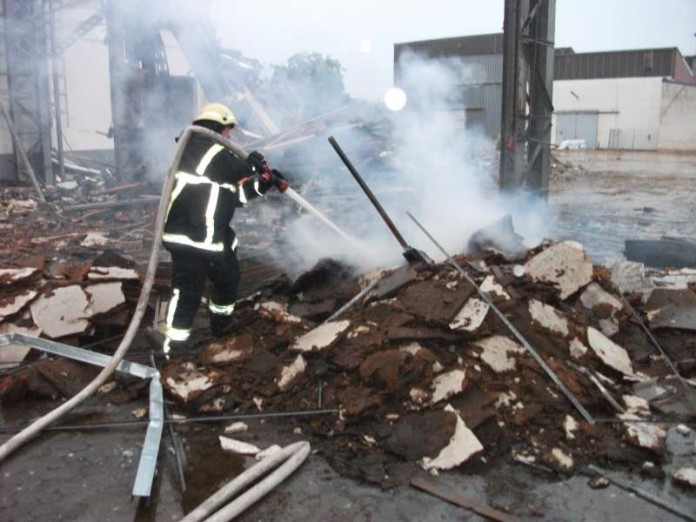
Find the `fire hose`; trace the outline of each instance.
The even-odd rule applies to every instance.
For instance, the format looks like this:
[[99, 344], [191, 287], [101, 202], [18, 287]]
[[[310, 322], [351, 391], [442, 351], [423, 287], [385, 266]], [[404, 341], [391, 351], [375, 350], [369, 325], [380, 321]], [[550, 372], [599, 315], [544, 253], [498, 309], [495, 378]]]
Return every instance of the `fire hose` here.
[[97, 391], [113, 373], [126, 354], [138, 330], [148, 304], [149, 298], [153, 285], [161, 247], [161, 242], [168, 205], [168, 200], [174, 185], [175, 175], [178, 169], [184, 149], [194, 134], [203, 134], [232, 151], [244, 159], [249, 155], [244, 150], [237, 146], [221, 135], [203, 127], [192, 125], [185, 129], [180, 138], [163, 187], [155, 223], [154, 240], [140, 294], [135, 311], [122, 340], [111, 359], [91, 382], [77, 394], [61, 405], [38, 419], [0, 446], [0, 462], [6, 458], [18, 448], [38, 435], [44, 428], [53, 423], [83, 402]]

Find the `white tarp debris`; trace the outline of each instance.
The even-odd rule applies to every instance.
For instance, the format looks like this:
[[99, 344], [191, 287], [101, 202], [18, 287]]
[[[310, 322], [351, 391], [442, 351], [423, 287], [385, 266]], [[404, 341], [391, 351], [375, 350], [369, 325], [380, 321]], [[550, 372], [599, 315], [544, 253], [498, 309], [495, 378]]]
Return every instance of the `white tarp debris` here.
[[568, 322], [562, 314], [553, 307], [535, 299], [529, 299], [529, 311], [533, 321], [550, 331], [558, 333], [564, 336], [568, 336], [569, 332]]
[[297, 339], [290, 347], [290, 349], [305, 352], [313, 351], [313, 349], [320, 350], [327, 348], [350, 326], [350, 320], [343, 320], [341, 321], [333, 321], [327, 322], [308, 332]]
[[588, 337], [588, 341], [592, 349], [604, 363], [627, 376], [634, 376], [634, 371], [632, 367], [630, 359], [626, 351], [608, 338], [603, 333], [592, 327], [588, 327], [587, 333]]
[[285, 391], [298, 375], [302, 374], [305, 372], [307, 365], [302, 355], [300, 353], [291, 364], [283, 367], [281, 371], [281, 376], [277, 383], [280, 390]]
[[242, 455], [255, 455], [259, 453], [260, 449], [256, 446], [252, 444], [244, 442], [224, 436], [219, 436], [221, 446], [224, 451], [230, 452]]
[[562, 241], [544, 250], [528, 261], [524, 266], [528, 275], [534, 280], [552, 283], [559, 288], [561, 299], [565, 299], [589, 283], [592, 279], [593, 267], [586, 255], [583, 246], [579, 243], [572, 241]]
[[54, 289], [50, 295], [42, 295], [31, 303], [30, 308], [34, 323], [40, 328], [47, 337], [57, 338], [85, 331], [89, 325], [88, 319], [91, 315], [87, 296], [80, 286], [75, 285]]
[[434, 469], [450, 469], [459, 465], [467, 460], [473, 455], [484, 449], [483, 446], [473, 433], [466, 425], [454, 408], [448, 404], [443, 410], [455, 413], [456, 417], [456, 424], [455, 431], [448, 445], [442, 449], [438, 455], [433, 459], [424, 456], [421, 462], [422, 467], [427, 470]]
[[471, 332], [476, 331], [483, 322], [489, 310], [490, 306], [481, 299], [472, 297], [465, 304], [449, 324], [449, 328], [453, 330], [463, 330]]
[[484, 350], [480, 358], [493, 369], [496, 373], [500, 373], [510, 371], [516, 369], [516, 358], [509, 356], [513, 354], [520, 354], [524, 353], [524, 349], [519, 345], [505, 336], [497, 335], [473, 343]]

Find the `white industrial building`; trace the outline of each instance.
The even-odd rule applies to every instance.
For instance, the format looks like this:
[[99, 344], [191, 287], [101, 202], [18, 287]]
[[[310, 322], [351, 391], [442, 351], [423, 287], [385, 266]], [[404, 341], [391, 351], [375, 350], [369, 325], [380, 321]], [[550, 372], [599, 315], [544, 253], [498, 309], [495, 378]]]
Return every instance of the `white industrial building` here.
[[[696, 150], [696, 77], [690, 65], [691, 57], [684, 57], [677, 48], [578, 53], [569, 48], [558, 48], [555, 54], [553, 100], [554, 110], [552, 142], [557, 145], [566, 140], [583, 140], [588, 148], [634, 149], [641, 150]], [[402, 43], [396, 44], [394, 51], [396, 82], [404, 75], [399, 59], [409, 53], [458, 65], [464, 70], [475, 70], [476, 74], [462, 75], [461, 83], [455, 87], [459, 93], [452, 108], [457, 114], [463, 114], [466, 128], [481, 127], [493, 139], [499, 138], [502, 88], [503, 33]]]

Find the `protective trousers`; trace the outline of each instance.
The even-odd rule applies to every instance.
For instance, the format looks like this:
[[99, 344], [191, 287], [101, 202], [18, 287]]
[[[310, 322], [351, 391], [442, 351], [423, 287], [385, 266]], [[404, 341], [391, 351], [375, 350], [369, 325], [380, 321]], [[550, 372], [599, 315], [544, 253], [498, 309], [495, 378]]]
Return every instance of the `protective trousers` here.
[[210, 280], [211, 284], [208, 306], [210, 314], [211, 328], [214, 334], [218, 334], [229, 324], [234, 308], [240, 277], [239, 263], [234, 250], [227, 249], [222, 253], [213, 256], [195, 251], [172, 251], [172, 294], [167, 313], [165, 335], [165, 353], [169, 351], [172, 341], [178, 345], [187, 341], [190, 335], [194, 319], [200, 304], [206, 279]]

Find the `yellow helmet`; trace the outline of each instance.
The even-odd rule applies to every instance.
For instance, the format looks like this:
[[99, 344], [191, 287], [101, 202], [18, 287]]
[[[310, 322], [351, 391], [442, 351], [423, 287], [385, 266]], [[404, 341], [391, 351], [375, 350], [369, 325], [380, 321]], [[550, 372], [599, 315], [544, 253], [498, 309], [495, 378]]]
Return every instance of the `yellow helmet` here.
[[221, 124], [224, 126], [236, 126], [238, 122], [236, 118], [230, 109], [224, 105], [219, 103], [211, 103], [204, 106], [194, 120], [195, 121], [203, 120], [216, 122]]

